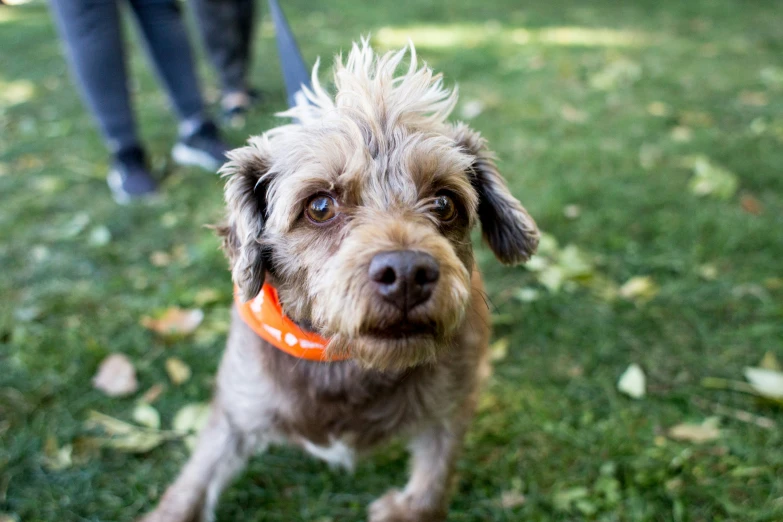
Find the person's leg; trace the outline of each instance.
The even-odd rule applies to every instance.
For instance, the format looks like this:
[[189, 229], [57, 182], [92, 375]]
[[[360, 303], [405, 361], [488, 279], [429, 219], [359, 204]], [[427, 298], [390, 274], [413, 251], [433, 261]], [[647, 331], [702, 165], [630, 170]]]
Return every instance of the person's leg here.
[[193, 118], [204, 118], [205, 112], [194, 60], [179, 5], [176, 0], [129, 0], [146, 42], [147, 49], [158, 74], [165, 85], [173, 105], [181, 121]]
[[254, 0], [192, 0], [196, 17], [208, 55], [219, 77], [223, 94], [246, 93], [248, 89], [246, 81], [250, 60], [252, 37], [255, 20]]
[[51, 0], [51, 9], [65, 45], [66, 53], [73, 74], [86, 104], [94, 116], [111, 152], [116, 153], [123, 149], [137, 146], [139, 142], [130, 102], [120, 20], [116, 0]]
[[107, 178], [115, 200], [124, 204], [132, 198], [146, 195], [155, 191], [157, 185], [147, 170], [144, 153], [139, 143], [129, 95], [119, 12], [116, 0], [52, 0], [51, 8], [63, 41], [70, 66], [84, 100], [97, 122], [108, 148], [113, 155], [112, 167]]
[[200, 90], [193, 56], [189, 43], [180, 8], [176, 0], [129, 0], [136, 16], [146, 41], [147, 48], [160, 77], [166, 86], [170, 97], [180, 119], [180, 139], [173, 151], [174, 160], [181, 164], [194, 165], [210, 170], [216, 170], [225, 160], [225, 154], [227, 147], [221, 140], [216, 127], [207, 116]]

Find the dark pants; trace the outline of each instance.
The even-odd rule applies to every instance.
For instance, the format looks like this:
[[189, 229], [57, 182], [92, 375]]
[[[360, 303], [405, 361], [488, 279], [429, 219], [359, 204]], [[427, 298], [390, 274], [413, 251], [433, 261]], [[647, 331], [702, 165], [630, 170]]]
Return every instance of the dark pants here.
[[248, 87], [246, 81], [250, 60], [252, 37], [255, 13], [254, 0], [191, 0], [208, 55], [220, 79], [221, 87], [224, 93], [245, 92]]
[[[66, 48], [70, 64], [86, 103], [95, 117], [111, 152], [139, 144], [130, 100], [118, 0], [51, 0], [50, 4]], [[187, 120], [202, 117], [204, 108], [191, 51], [177, 0], [127, 0], [137, 20], [143, 34], [147, 49], [180, 119]]]

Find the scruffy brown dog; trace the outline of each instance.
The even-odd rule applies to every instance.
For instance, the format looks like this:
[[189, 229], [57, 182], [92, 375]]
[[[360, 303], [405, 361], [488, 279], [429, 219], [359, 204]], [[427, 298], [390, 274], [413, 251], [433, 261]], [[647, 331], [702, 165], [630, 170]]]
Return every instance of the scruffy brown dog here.
[[[425, 65], [419, 69], [412, 45], [408, 70], [396, 76], [407, 49], [377, 57], [365, 40], [352, 48], [346, 63], [335, 60], [335, 97], [325, 93], [315, 77], [309, 105], [285, 112], [298, 123], [276, 128], [230, 154], [231, 161], [224, 167], [229, 224], [221, 229], [238, 295], [227, 345], [220, 367], [210, 419], [191, 458], [154, 512], [146, 517], [147, 522], [212, 521], [219, 494], [259, 446], [285, 442], [299, 446], [325, 460], [350, 467], [355, 452], [363, 452], [397, 435], [409, 439], [412, 456], [411, 477], [403, 490], [391, 490], [369, 506], [370, 522], [433, 522], [445, 520], [455, 460], [474, 411], [480, 383], [487, 370], [488, 312], [470, 243], [470, 229], [480, 220], [484, 237], [500, 261], [511, 265], [525, 260], [535, 251], [539, 235], [534, 221], [507, 189], [482, 138], [464, 124], [445, 123], [458, 97]], [[324, 339], [321, 361], [284, 352], [301, 339], [266, 325], [279, 342], [268, 342], [240, 314], [244, 303], [263, 295], [279, 298], [285, 320]], [[300, 348], [320, 349], [317, 341]]]

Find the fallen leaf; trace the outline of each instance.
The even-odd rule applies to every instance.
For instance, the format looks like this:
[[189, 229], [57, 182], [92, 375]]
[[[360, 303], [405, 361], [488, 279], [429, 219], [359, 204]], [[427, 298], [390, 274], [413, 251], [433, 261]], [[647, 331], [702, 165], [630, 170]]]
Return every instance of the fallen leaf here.
[[148, 389], [140, 398], [140, 402], [151, 404], [157, 400], [164, 390], [164, 386], [161, 384], [155, 384]]
[[654, 298], [657, 294], [659, 290], [653, 279], [649, 276], [635, 276], [630, 279], [619, 288], [619, 295], [623, 298], [640, 302], [646, 302]]
[[181, 408], [175, 415], [172, 425], [173, 430], [182, 433], [196, 433], [200, 431], [206, 423], [208, 419], [210, 411], [210, 405], [207, 403], [190, 403]]
[[648, 114], [658, 117], [663, 117], [669, 115], [671, 111], [670, 107], [664, 103], [659, 101], [655, 101], [647, 105], [647, 110]]
[[565, 206], [563, 210], [564, 216], [570, 219], [574, 219], [578, 218], [581, 214], [581, 208], [579, 205], [571, 204]]
[[568, 511], [576, 501], [586, 499], [589, 495], [589, 490], [584, 487], [576, 487], [556, 492], [553, 497], [553, 504], [556, 510], [561, 511]]
[[175, 385], [179, 385], [189, 380], [192, 373], [190, 367], [180, 359], [175, 357], [170, 357], [165, 362], [165, 368], [168, 375], [171, 380]]
[[71, 467], [73, 463], [72, 457], [73, 449], [72, 445], [67, 444], [62, 447], [58, 446], [57, 438], [51, 434], [47, 438], [43, 450], [43, 456], [42, 463], [45, 468], [50, 471], [60, 471]]
[[543, 234], [540, 241], [538, 253], [532, 257], [525, 266], [527, 270], [535, 273], [538, 281], [552, 293], [558, 293], [562, 288], [573, 289], [578, 284], [587, 284], [594, 276], [594, 266], [591, 259], [575, 245], [569, 245], [560, 249], [555, 239], [547, 234]]
[[106, 226], [101, 225], [91, 229], [88, 240], [88, 244], [95, 247], [104, 246], [110, 242], [112, 237], [110, 231]]
[[175, 416], [172, 425], [173, 430], [186, 435], [184, 441], [187, 446], [192, 452], [197, 441], [197, 434], [201, 431], [208, 421], [210, 413], [210, 406], [206, 403], [192, 403], [185, 406], [178, 411]]
[[155, 448], [171, 438], [162, 432], [137, 430], [121, 437], [115, 437], [101, 440], [103, 445], [120, 451], [131, 453], [145, 453]]
[[710, 281], [715, 280], [718, 276], [718, 271], [717, 267], [713, 264], [709, 263], [705, 263], [697, 267], [697, 272], [700, 277], [706, 280]]
[[670, 130], [670, 136], [672, 140], [679, 143], [683, 143], [691, 141], [693, 137], [693, 132], [691, 128], [684, 126], [676, 126]]
[[168, 253], [161, 251], [154, 251], [150, 256], [150, 261], [154, 266], [158, 267], [162, 267], [167, 266], [171, 263], [172, 259]]
[[85, 424], [88, 429], [100, 429], [108, 436], [94, 438], [95, 442], [105, 447], [109, 447], [120, 451], [132, 453], [144, 453], [151, 450], [168, 440], [179, 438], [181, 434], [174, 432], [166, 432], [137, 426], [98, 412], [91, 411]]
[[168, 335], [184, 335], [192, 333], [202, 323], [204, 316], [203, 310], [197, 309], [182, 309], [173, 307], [166, 310], [162, 315], [157, 318], [145, 317], [141, 318], [141, 324], [147, 328], [165, 336]]
[[757, 393], [762, 396], [777, 401], [783, 400], [783, 372], [773, 370], [764, 368], [759, 368], [747, 367], [744, 372], [745, 376], [750, 384]]
[[514, 293], [514, 297], [520, 301], [528, 303], [533, 302], [539, 299], [540, 295], [539, 291], [534, 288], [524, 287], [519, 289]]
[[140, 425], [156, 430], [160, 429], [160, 416], [158, 412], [155, 408], [148, 404], [141, 402], [136, 405], [136, 406], [133, 412], [133, 419]]
[[727, 199], [733, 196], [738, 187], [738, 179], [736, 175], [728, 170], [713, 164], [710, 160], [704, 157], [699, 157], [695, 159], [693, 167], [694, 171], [694, 175], [689, 184], [690, 190], [698, 196], [712, 196], [721, 199]]
[[646, 376], [639, 364], [633, 363], [625, 370], [618, 380], [617, 387], [619, 391], [635, 399], [643, 398], [646, 394]]
[[509, 341], [507, 337], [503, 337], [494, 342], [490, 347], [490, 359], [493, 361], [499, 361], [505, 359], [507, 355], [509, 345]]
[[105, 358], [99, 366], [97, 374], [94, 377], [92, 382], [94, 387], [109, 396], [114, 397], [126, 396], [135, 392], [138, 388], [138, 384], [136, 378], [135, 368], [129, 358], [123, 354], [115, 353]]
[[89, 429], [100, 428], [109, 435], [125, 435], [137, 429], [134, 425], [96, 411], [90, 411], [87, 419], [85, 422], [85, 426]]
[[687, 423], [682, 423], [672, 427], [668, 431], [669, 437], [675, 440], [697, 443], [703, 443], [718, 439], [722, 435], [718, 426], [719, 422], [718, 417], [711, 417], [704, 420], [701, 424]]
[[746, 194], [740, 198], [740, 204], [743, 210], [747, 213], [754, 215], [761, 215], [763, 212], [763, 208], [760, 202], [754, 197], [750, 195]]
[[502, 492], [500, 501], [501, 507], [509, 509], [521, 506], [525, 504], [526, 500], [525, 495], [520, 492], [515, 490]]

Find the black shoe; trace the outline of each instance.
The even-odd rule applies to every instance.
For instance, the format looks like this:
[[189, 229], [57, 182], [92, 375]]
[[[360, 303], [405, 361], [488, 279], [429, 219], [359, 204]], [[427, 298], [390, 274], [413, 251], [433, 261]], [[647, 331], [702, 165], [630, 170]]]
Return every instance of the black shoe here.
[[212, 171], [218, 170], [227, 160], [226, 153], [230, 148], [221, 140], [216, 125], [210, 121], [205, 121], [196, 131], [189, 135], [181, 138], [172, 150], [172, 156], [175, 162], [181, 165], [196, 166]]
[[115, 154], [111, 169], [108, 174], [107, 181], [109, 187], [116, 202], [120, 204], [127, 204], [132, 200], [136, 200], [157, 193], [157, 184], [147, 168], [143, 150], [139, 146], [124, 149]]

